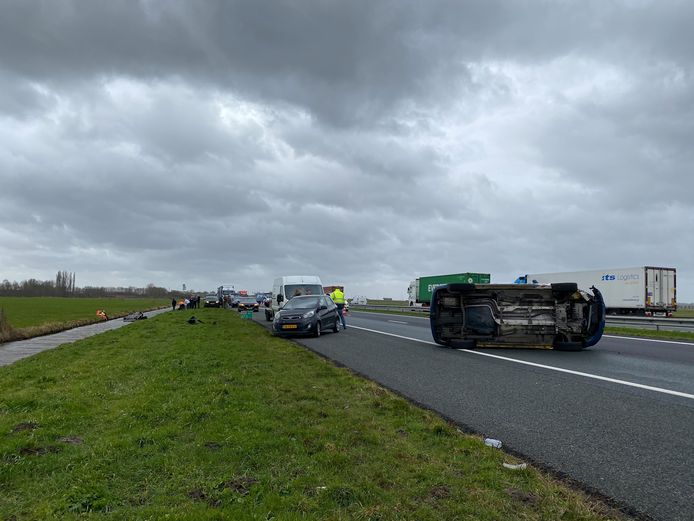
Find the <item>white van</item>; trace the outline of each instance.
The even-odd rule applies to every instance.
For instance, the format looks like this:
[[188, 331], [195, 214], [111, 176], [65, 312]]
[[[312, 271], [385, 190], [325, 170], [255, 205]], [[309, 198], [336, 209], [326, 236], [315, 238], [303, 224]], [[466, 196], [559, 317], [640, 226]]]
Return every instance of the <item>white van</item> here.
[[297, 276], [285, 276], [279, 277], [274, 280], [270, 307], [265, 309], [265, 316], [267, 321], [272, 321], [275, 313], [282, 309], [287, 300], [295, 296], [304, 295], [323, 295], [324, 292], [321, 280], [318, 276], [299, 275]]

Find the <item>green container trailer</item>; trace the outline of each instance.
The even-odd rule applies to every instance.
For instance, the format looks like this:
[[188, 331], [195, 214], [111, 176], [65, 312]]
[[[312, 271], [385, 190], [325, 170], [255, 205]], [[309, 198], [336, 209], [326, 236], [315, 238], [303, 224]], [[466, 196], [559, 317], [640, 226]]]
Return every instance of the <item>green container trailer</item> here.
[[414, 305], [416, 303], [424, 305], [430, 305], [432, 293], [436, 287], [454, 283], [488, 284], [492, 281], [490, 274], [465, 272], [465, 273], [431, 276], [421, 277], [411, 282], [408, 291], [408, 297], [410, 305]]

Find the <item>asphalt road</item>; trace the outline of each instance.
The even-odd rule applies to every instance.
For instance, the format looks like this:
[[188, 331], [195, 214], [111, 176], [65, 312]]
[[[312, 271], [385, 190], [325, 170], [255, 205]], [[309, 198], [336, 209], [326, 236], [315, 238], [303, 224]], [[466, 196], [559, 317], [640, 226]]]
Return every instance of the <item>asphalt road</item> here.
[[[299, 343], [439, 413], [471, 431], [502, 440], [504, 447], [540, 466], [567, 477], [633, 511], [662, 521], [694, 520], [694, 343], [653, 341], [606, 336], [597, 346], [577, 353], [521, 349], [481, 349], [473, 351], [442, 348], [433, 344], [427, 318], [355, 312], [348, 318], [348, 330], [313, 338], [296, 338]], [[267, 327], [262, 310], [254, 319]]]

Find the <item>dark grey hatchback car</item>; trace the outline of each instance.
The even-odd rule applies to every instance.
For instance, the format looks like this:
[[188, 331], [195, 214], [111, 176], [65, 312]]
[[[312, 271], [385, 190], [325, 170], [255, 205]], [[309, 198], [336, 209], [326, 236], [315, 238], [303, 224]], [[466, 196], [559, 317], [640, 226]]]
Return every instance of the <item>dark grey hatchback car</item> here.
[[275, 316], [272, 325], [272, 332], [279, 335], [298, 334], [312, 334], [317, 337], [323, 332], [329, 329], [336, 333], [339, 331], [339, 318], [337, 308], [330, 297], [319, 295], [305, 295], [291, 298]]

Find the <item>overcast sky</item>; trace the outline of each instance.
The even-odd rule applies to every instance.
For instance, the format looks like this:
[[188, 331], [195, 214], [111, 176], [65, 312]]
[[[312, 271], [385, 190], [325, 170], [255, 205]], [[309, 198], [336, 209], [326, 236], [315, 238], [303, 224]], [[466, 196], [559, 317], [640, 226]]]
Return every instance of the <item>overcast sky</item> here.
[[159, 286], [202, 291], [233, 283], [237, 289], [269, 290], [276, 275], [318, 274], [325, 284], [345, 284], [347, 296], [405, 298], [408, 282], [417, 276], [469, 271], [491, 273], [493, 282], [510, 282], [523, 273], [655, 265], [677, 267], [679, 302], [694, 302], [694, 2], [660, 0], [428, 1], [192, 1], [0, 0], [0, 280], [53, 279], [58, 269], [76, 273], [76, 286]]

